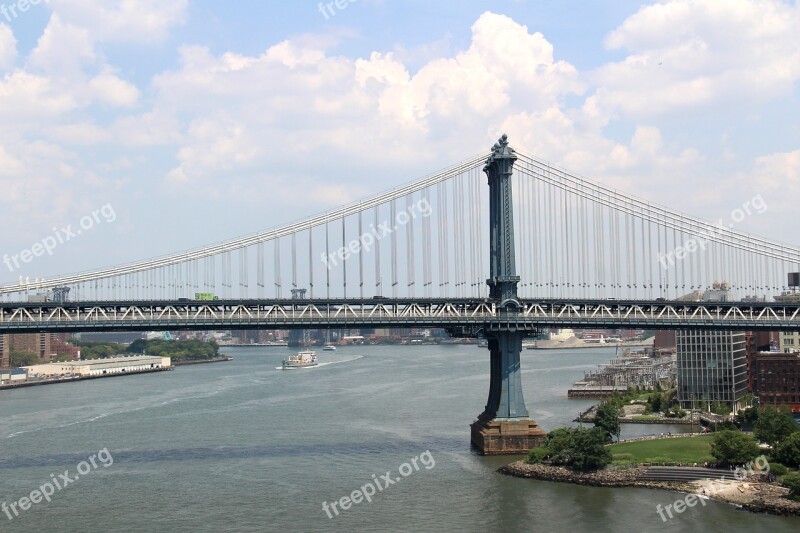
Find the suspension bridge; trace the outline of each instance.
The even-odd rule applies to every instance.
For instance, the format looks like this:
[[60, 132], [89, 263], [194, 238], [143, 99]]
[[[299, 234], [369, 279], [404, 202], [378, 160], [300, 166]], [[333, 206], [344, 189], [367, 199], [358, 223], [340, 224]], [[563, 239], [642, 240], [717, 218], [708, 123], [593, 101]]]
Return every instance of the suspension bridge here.
[[[505, 134], [492, 148], [449, 169], [346, 206], [253, 235], [163, 257], [64, 276], [0, 285], [0, 333], [149, 330], [290, 329], [397, 327], [441, 327], [454, 336], [485, 337], [489, 342], [491, 377], [487, 407], [472, 427], [472, 441], [486, 453], [514, 453], [535, 446], [545, 435], [529, 417], [522, 395], [519, 360], [522, 340], [546, 327], [611, 327], [665, 329], [800, 330], [800, 299], [780, 295], [791, 291], [785, 276], [800, 267], [800, 248], [740, 232], [724, 221], [708, 222], [613, 190], [510, 147]], [[690, 296], [723, 282], [727, 301], [698, 301]], [[733, 223], [766, 205], [753, 200], [732, 213]], [[29, 297], [47, 291], [61, 295], [52, 302]]]

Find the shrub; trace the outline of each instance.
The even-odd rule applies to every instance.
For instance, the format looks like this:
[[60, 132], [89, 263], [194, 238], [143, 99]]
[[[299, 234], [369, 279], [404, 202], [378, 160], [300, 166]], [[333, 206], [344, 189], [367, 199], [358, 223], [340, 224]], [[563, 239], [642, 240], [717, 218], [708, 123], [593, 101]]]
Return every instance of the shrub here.
[[800, 473], [790, 473], [785, 475], [781, 481], [781, 485], [790, 489], [791, 491], [790, 496], [796, 499], [800, 499]]
[[786, 475], [790, 471], [787, 467], [780, 463], [769, 463], [770, 470], [769, 468], [769, 473], [779, 477]]
[[544, 446], [540, 446], [531, 449], [525, 461], [526, 463], [531, 464], [539, 464], [549, 458], [550, 454], [550, 450]]
[[738, 428], [734, 422], [730, 420], [724, 420], [724, 421], [714, 424], [712, 427], [715, 432], [717, 432], [725, 430], [729, 430], [738, 431]]

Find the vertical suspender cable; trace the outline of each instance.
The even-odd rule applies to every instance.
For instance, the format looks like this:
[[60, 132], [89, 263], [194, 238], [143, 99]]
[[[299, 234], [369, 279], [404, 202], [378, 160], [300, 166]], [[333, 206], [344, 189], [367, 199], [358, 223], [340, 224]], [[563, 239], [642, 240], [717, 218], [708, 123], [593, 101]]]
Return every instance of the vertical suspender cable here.
[[308, 228], [308, 257], [309, 269], [308, 273], [309, 293], [310, 291], [309, 297], [313, 299], [314, 297], [314, 264], [313, 241], [313, 228]]
[[363, 218], [363, 211], [360, 207], [358, 214], [358, 238], [360, 241], [361, 247], [358, 254], [359, 262], [359, 295], [362, 300], [364, 297], [363, 288], [364, 284], [363, 271], [364, 263], [363, 265], [365, 249], [364, 248]]
[[381, 276], [381, 258], [380, 237], [378, 232], [379, 222], [379, 206], [373, 207], [374, 213], [374, 225], [371, 231], [375, 237], [375, 252], [374, 256], [375, 266], [375, 286], [377, 295], [382, 295]]
[[[347, 263], [346, 254], [342, 262], [343, 272], [343, 294], [344, 298], [347, 298], [347, 269], [346, 267]], [[345, 250], [347, 249], [346, 234], [346, 217], [343, 215], [341, 219], [342, 223], [342, 249]]]
[[[398, 283], [397, 272], [397, 234], [396, 229], [394, 226], [391, 235], [391, 265], [392, 287], [392, 296], [397, 298], [397, 287]], [[396, 225], [396, 199], [393, 198], [390, 203], [390, 209], [391, 223]]]

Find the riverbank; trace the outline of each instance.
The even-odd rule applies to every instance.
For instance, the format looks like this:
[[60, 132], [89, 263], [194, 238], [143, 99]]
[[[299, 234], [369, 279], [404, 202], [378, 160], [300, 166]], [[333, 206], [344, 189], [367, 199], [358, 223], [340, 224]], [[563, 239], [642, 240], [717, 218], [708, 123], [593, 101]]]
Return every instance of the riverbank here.
[[27, 387], [65, 383], [69, 383], [90, 380], [149, 373], [168, 371], [174, 370], [173, 366], [168, 367], [156, 368], [116, 373], [87, 376], [77, 376], [43, 380], [29, 381], [4, 385], [0, 385], [0, 390], [11, 389], [15, 389]]
[[173, 366], [182, 366], [198, 364], [212, 363], [230, 361], [234, 358], [230, 356], [222, 356], [224, 357], [212, 358], [214, 359], [197, 360], [177, 361], [173, 361]]
[[[680, 425], [700, 425], [700, 421], [703, 420], [702, 416], [699, 417], [694, 414], [681, 418], [673, 418], [655, 415], [652, 414], [648, 415], [640, 414], [642, 415], [622, 416], [618, 417], [620, 424], [657, 424]], [[572, 421], [579, 422], [594, 423], [597, 411], [599, 404], [590, 407]]]
[[644, 466], [621, 469], [608, 469], [587, 473], [575, 472], [565, 467], [536, 464], [527, 464], [523, 461], [517, 461], [501, 468], [500, 472], [509, 476], [598, 487], [637, 487], [667, 490], [702, 495], [715, 500], [734, 505], [751, 512], [800, 517], [800, 502], [787, 499], [789, 490], [774, 483], [762, 483], [753, 475], [741, 481], [734, 479], [714, 480], [714, 479], [686, 482], [662, 481], [647, 481], [639, 479], [648, 469]]
[[599, 342], [598, 341], [588, 342], [572, 336], [569, 340], [536, 340], [534, 344], [526, 345], [525, 348], [529, 350], [578, 349], [612, 348], [652, 347], [654, 343], [654, 338], [642, 341]]

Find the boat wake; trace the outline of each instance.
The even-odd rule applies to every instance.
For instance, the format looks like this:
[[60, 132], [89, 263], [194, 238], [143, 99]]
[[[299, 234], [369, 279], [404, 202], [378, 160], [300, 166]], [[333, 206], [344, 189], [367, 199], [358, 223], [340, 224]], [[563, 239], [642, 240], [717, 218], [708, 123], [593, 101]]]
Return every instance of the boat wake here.
[[[312, 366], [292, 369], [293, 370], [308, 370], [322, 367], [324, 366], [333, 365], [351, 362], [360, 359], [364, 357], [363, 355], [359, 355], [348, 359], [339, 361], [334, 361], [322, 363], [317, 364], [316, 366]], [[275, 367], [276, 370], [283, 370], [283, 366], [278, 366], [280, 367]]]

